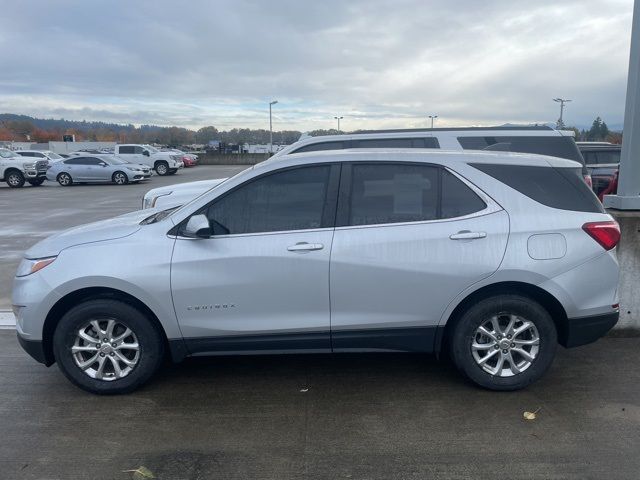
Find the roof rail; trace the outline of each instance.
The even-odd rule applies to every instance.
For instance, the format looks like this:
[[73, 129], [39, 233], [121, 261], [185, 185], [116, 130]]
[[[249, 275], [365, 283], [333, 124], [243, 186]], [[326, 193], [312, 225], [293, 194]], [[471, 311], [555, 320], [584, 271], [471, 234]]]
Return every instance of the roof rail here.
[[466, 131], [489, 130], [499, 131], [530, 130], [537, 131], [542, 130], [547, 131], [555, 129], [545, 125], [536, 125], [516, 126], [511, 125], [507, 126], [474, 127], [449, 127], [402, 129], [374, 130], [356, 130], [347, 134], [382, 133], [400, 133], [440, 131]]

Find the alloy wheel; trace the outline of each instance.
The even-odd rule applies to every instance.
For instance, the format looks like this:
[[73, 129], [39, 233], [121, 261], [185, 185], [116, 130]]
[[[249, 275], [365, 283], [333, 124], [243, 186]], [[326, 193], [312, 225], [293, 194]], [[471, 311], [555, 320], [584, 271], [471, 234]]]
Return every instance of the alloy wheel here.
[[127, 179], [125, 175], [122, 173], [119, 172], [114, 175], [114, 182], [119, 185], [123, 185], [123, 184], [127, 183]]
[[77, 331], [74, 343], [70, 348], [75, 364], [88, 376], [95, 379], [107, 381], [117, 380], [125, 377], [131, 373], [138, 363], [140, 358], [140, 347], [136, 334], [126, 325], [121, 320], [110, 319], [93, 319], [86, 323]]
[[21, 179], [20, 175], [15, 173], [11, 173], [7, 178], [7, 182], [10, 186], [15, 187], [21, 184]]
[[521, 373], [530, 367], [538, 356], [540, 341], [540, 335], [534, 323], [520, 316], [509, 313], [500, 313], [482, 322], [476, 330], [472, 340], [471, 347], [472, 355], [476, 362], [483, 370], [492, 375], [502, 377], [509, 377]]

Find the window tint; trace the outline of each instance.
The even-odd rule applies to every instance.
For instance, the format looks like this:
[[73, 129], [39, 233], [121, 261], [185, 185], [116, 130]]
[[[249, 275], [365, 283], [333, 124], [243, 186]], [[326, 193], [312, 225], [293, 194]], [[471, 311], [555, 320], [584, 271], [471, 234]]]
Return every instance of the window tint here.
[[119, 149], [119, 153], [122, 154], [134, 154], [135, 152], [135, 148], [132, 146], [120, 146]]
[[394, 223], [437, 219], [438, 205], [438, 168], [432, 166], [393, 164], [367, 164], [359, 165], [354, 163], [352, 171], [351, 195], [348, 218], [348, 225], [360, 225]]
[[340, 141], [333, 141], [329, 142], [324, 142], [316, 143], [304, 146], [291, 153], [299, 153], [316, 151], [329, 150], [339, 150], [345, 148], [344, 142]]
[[86, 162], [87, 158], [85, 157], [75, 157], [65, 161], [64, 163], [70, 165], [84, 165], [88, 164]]
[[134, 148], [133, 146], [134, 152], [132, 153], [139, 154], [143, 154], [144, 150], [145, 150], [144, 148], [139, 146], [135, 146]]
[[582, 178], [582, 168], [560, 168], [514, 165], [476, 164], [471, 165], [541, 204], [554, 208], [575, 211], [604, 213], [604, 209], [596, 196]]
[[443, 169], [442, 172], [442, 191], [441, 218], [453, 218], [468, 215], [483, 210], [487, 207], [486, 203], [472, 190], [453, 174]]
[[440, 148], [436, 138], [430, 137], [424, 137], [422, 138], [388, 138], [352, 140], [352, 148]]
[[619, 150], [603, 150], [597, 152], [597, 164], [620, 164], [621, 151]]
[[16, 152], [20, 155], [26, 157], [32, 157], [43, 158], [45, 157], [44, 154], [37, 152]]
[[583, 164], [585, 163], [572, 137], [550, 136], [488, 136], [484, 137], [478, 136], [471, 136], [467, 137], [457, 137], [463, 149], [499, 151], [506, 151], [547, 155], [577, 161]]
[[100, 165], [105, 162], [97, 158], [93, 157], [85, 157], [85, 164], [88, 165], [92, 165], [97, 166], [95, 165]]
[[245, 184], [216, 201], [205, 210], [214, 235], [254, 233], [259, 232], [282, 231], [319, 228], [323, 226], [323, 215], [325, 206], [331, 165], [324, 165], [292, 169], [268, 175]]

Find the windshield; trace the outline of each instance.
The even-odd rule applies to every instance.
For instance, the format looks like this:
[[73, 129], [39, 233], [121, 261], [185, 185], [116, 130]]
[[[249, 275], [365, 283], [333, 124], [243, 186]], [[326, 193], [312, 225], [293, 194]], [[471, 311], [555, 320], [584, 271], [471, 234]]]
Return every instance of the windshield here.
[[0, 149], [0, 157], [6, 158], [10, 158], [16, 156], [17, 156], [14, 152], [7, 149]]
[[157, 153], [160, 151], [154, 147], [153, 147], [149, 145], [145, 145], [144, 148], [145, 148], [151, 153]]
[[64, 158], [57, 153], [51, 152], [46, 155], [51, 159], [55, 160], [59, 160]]

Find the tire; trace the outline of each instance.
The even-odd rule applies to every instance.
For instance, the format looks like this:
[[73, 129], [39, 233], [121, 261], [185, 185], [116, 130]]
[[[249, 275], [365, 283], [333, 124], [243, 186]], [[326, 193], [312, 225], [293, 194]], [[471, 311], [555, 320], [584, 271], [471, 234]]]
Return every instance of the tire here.
[[56, 179], [61, 186], [70, 186], [73, 184], [73, 180], [71, 176], [67, 173], [65, 172], [61, 172], [63, 173], [58, 174], [56, 178]]
[[[71, 309], [62, 317], [55, 330], [53, 338], [53, 348], [54, 356], [62, 372], [73, 384], [86, 391], [97, 394], [120, 394], [132, 392], [149, 380], [159, 368], [164, 358], [164, 336], [150, 319], [137, 309], [130, 305], [114, 299], [93, 299], [80, 304]], [[85, 334], [84, 338], [96, 338], [103, 341], [98, 344], [82, 340], [78, 332], [82, 329]], [[119, 348], [113, 350], [111, 342], [103, 342], [106, 337], [118, 342], [117, 336], [121, 337]], [[115, 324], [112, 335], [107, 334], [109, 320]], [[92, 321], [96, 322], [101, 331], [99, 339]], [[74, 354], [71, 350], [74, 346], [86, 349]], [[94, 358], [94, 362], [82, 369], [78, 362], [88, 364]], [[126, 338], [125, 327], [134, 333]], [[120, 375], [116, 373], [115, 362], [120, 366]], [[133, 367], [120, 360], [123, 356]], [[139, 345], [137, 350], [125, 345]], [[100, 363], [105, 364], [100, 374]]]
[[167, 162], [165, 161], [159, 161], [155, 163], [155, 167], [154, 168], [157, 174], [161, 176], [163, 176], [167, 175], [169, 171], [169, 167]]
[[[453, 361], [459, 370], [469, 379], [481, 387], [493, 390], [508, 391], [522, 389], [539, 379], [551, 365], [557, 348], [557, 333], [555, 325], [548, 311], [530, 298], [514, 294], [496, 295], [482, 300], [464, 312], [455, 326], [450, 339], [450, 350]], [[482, 325], [490, 335], [486, 335], [478, 331]], [[513, 318], [514, 322], [511, 329], [507, 328]], [[529, 322], [533, 327], [527, 328], [524, 322]], [[512, 334], [522, 329], [519, 334]], [[525, 345], [519, 342], [530, 342]]]
[[129, 183], [129, 181], [128, 177], [125, 173], [120, 171], [117, 171], [113, 173], [112, 178], [113, 183], [117, 184], [118, 185], [124, 185], [128, 183]]
[[28, 183], [33, 186], [39, 186], [43, 184], [45, 180], [45, 178], [38, 178], [34, 180], [29, 180]]
[[5, 180], [8, 186], [12, 188], [22, 188], [25, 183], [25, 178], [23, 174], [18, 170], [10, 170], [9, 173], [5, 172]]

